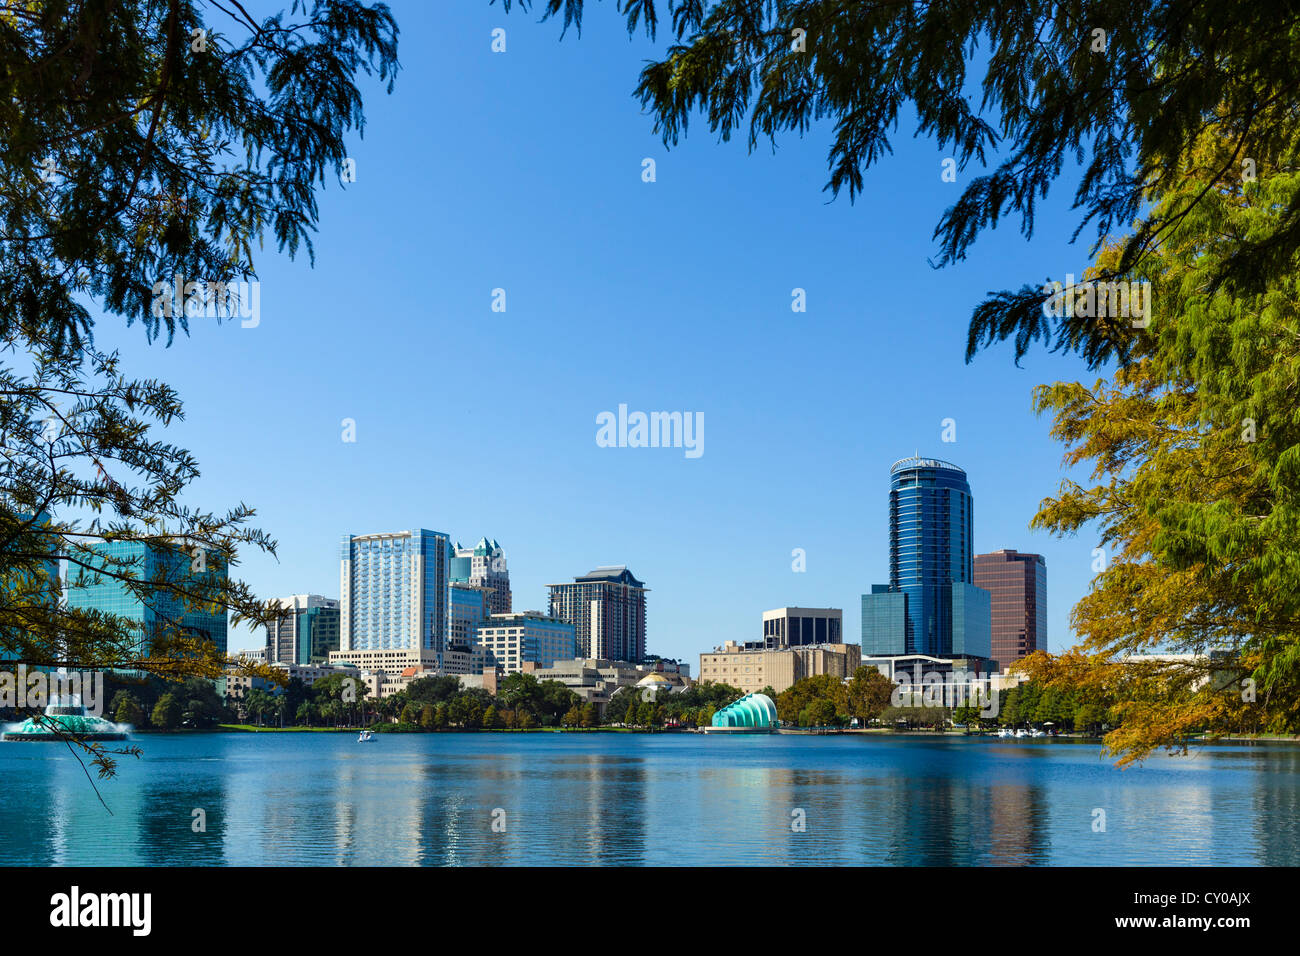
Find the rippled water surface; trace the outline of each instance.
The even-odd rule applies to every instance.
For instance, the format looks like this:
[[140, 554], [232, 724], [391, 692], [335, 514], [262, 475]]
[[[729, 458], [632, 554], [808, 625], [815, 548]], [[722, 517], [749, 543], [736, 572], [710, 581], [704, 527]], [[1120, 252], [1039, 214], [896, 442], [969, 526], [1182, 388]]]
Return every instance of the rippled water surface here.
[[1187, 864], [1300, 865], [1300, 749], [1286, 746], [1224, 746], [1200, 749], [1188, 757], [1154, 757], [1141, 767], [1118, 771], [1095, 744], [926, 737], [830, 736], [826, 737], [487, 733], [382, 736], [365, 745], [349, 734], [140, 735], [143, 759], [123, 758], [119, 778], [98, 784], [112, 815], [101, 806], [81, 767], [64, 746], [0, 742], [0, 864], [148, 865], [755, 864], [963, 865], [968, 864]]

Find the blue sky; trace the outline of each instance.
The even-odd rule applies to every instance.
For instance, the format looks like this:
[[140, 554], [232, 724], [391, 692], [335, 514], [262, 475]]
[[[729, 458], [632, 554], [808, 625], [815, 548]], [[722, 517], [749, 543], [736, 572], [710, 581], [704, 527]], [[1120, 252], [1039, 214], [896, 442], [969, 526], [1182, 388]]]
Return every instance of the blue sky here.
[[[1093, 537], [1059, 540], [1027, 528], [1039, 501], [1060, 483], [1062, 450], [1029, 406], [1037, 382], [1096, 378], [1075, 358], [1035, 351], [1017, 368], [1006, 345], [963, 363], [969, 313], [986, 292], [1086, 268], [1087, 240], [1071, 245], [1070, 181], [1053, 192], [1028, 243], [1011, 220], [981, 238], [967, 262], [935, 272], [932, 229], [962, 186], [940, 181], [942, 153], [904, 124], [855, 205], [825, 193], [828, 127], [747, 154], [744, 140], [720, 144], [700, 121], [681, 145], [667, 151], [631, 93], [652, 45], [628, 38], [611, 4], [592, 4], [581, 35], [479, 2], [394, 2], [403, 70], [391, 97], [376, 82], [365, 86], [368, 129], [355, 148], [357, 182], [324, 190], [315, 266], [263, 250], [260, 325], [197, 323], [169, 349], [113, 319], [99, 323], [97, 345], [120, 348], [133, 375], [162, 377], [179, 388], [188, 416], [166, 435], [194, 452], [203, 470], [190, 499], [214, 510], [245, 500], [280, 546], [278, 559], [248, 554], [240, 572], [263, 596], [339, 592], [339, 536], [425, 526], [471, 544], [484, 534], [499, 539], [508, 556], [516, 609], [545, 608], [546, 587], [602, 564], [625, 564], [648, 584], [648, 649], [688, 660], [725, 639], [757, 639], [763, 609], [788, 605], [842, 607], [850, 640], [860, 633], [859, 595], [888, 577], [888, 467], [916, 450], [963, 466], [975, 495], [975, 550], [1033, 550], [1047, 555], [1050, 649], [1069, 646], [1069, 611], [1091, 579]], [[619, 407], [704, 413], [704, 455], [688, 460], [680, 449], [598, 448], [595, 416]], [[507, 52], [490, 51], [494, 27], [507, 28]], [[956, 419], [956, 443], [941, 443], [942, 419]], [[807, 312], [791, 312], [793, 288], [806, 289]], [[262, 644], [248, 632], [231, 635], [231, 649]], [[506, 289], [506, 312], [492, 312], [492, 289]], [[342, 419], [356, 420], [356, 443], [342, 442]], [[792, 549], [805, 549], [807, 572], [792, 572]], [[657, 182], [641, 181], [644, 158], [656, 160]]]

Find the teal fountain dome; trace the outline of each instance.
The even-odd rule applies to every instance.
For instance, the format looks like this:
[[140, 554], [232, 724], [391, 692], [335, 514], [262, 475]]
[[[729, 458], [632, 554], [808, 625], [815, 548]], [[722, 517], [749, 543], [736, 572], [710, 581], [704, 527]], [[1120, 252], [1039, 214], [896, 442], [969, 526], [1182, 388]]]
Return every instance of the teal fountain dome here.
[[[79, 695], [69, 695], [66, 700], [55, 696], [44, 710], [43, 718], [29, 718], [18, 724], [10, 724], [9, 729], [0, 735], [0, 740], [38, 742], [63, 740], [65, 736], [90, 741], [118, 741], [127, 739], [129, 725], [117, 724], [87, 713]], [[55, 733], [50, 724], [56, 725], [60, 733]]]

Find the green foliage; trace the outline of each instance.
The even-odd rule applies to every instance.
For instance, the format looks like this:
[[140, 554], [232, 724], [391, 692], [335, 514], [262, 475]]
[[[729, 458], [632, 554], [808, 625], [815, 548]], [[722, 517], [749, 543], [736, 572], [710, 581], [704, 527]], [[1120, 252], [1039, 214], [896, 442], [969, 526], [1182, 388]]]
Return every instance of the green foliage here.
[[[241, 5], [199, 4], [186, 0], [124, 0], [112, 3], [48, 0], [39, 4], [6, 4], [0, 14], [0, 130], [0, 352], [0, 441], [6, 453], [0, 465], [0, 656], [15, 663], [89, 670], [127, 669], [174, 680], [223, 677], [225, 661], [208, 634], [182, 622], [184, 610], [229, 613], [234, 624], [264, 625], [268, 612], [247, 586], [230, 575], [244, 549], [275, 551], [275, 541], [248, 525], [256, 512], [243, 503], [216, 514], [186, 502], [185, 491], [200, 474], [190, 452], [159, 439], [154, 431], [184, 417], [180, 398], [164, 381], [128, 377], [116, 356], [93, 347], [93, 314], [141, 322], [149, 339], [189, 329], [186, 311], [156, 309], [155, 284], [194, 282], [195, 303], [235, 280], [256, 280], [254, 254], [268, 234], [291, 256], [309, 244], [317, 219], [315, 191], [348, 155], [348, 136], [364, 127], [358, 76], [375, 72], [390, 85], [397, 69], [396, 24], [386, 6], [346, 0], [312, 0], [254, 21]], [[159, 627], [140, 643], [134, 620], [70, 607], [50, 598], [61, 586], [107, 577], [158, 613]], [[153, 709], [158, 726], [210, 725], [215, 707], [206, 694], [176, 692], [159, 699]], [[132, 559], [107, 557], [89, 550], [99, 540], [144, 543], [167, 557], [151, 575]], [[56, 581], [47, 567], [66, 559], [71, 581]], [[265, 666], [247, 665], [245, 674], [270, 678]], [[102, 774], [112, 774], [114, 763], [96, 756]]]
[[420, 678], [410, 682], [406, 689], [406, 697], [413, 701], [437, 705], [444, 703], [454, 697], [461, 689], [461, 683], [460, 678], [454, 675], [441, 675], [432, 677]]
[[181, 705], [172, 692], [162, 696], [153, 710], [151, 717], [151, 721], [154, 727], [165, 730], [172, 730], [179, 726], [183, 713]]
[[145, 715], [144, 709], [137, 698], [128, 691], [119, 691], [114, 697], [110, 706], [110, 710], [114, 715], [113, 719], [119, 723], [129, 724], [137, 728], [144, 727]]
[[[848, 687], [842, 678], [833, 675], [826, 674], [800, 679], [775, 699], [779, 719], [786, 723], [799, 726], [818, 726], [841, 725], [848, 722], [850, 709]], [[867, 675], [863, 675], [863, 681], [871, 681]]]
[[946, 729], [953, 716], [949, 708], [934, 706], [889, 706], [880, 715], [880, 723], [891, 729], [926, 729], [940, 731]]

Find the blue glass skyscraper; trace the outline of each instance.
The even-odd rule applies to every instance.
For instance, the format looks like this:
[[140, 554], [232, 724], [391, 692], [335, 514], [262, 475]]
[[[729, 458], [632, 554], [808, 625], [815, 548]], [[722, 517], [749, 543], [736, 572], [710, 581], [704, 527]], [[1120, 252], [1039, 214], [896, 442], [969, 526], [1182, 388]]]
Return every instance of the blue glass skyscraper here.
[[987, 657], [989, 653], [989, 594], [973, 585], [973, 498], [964, 470], [948, 462], [929, 458], [916, 457], [899, 460], [891, 468], [890, 511], [890, 584], [878, 585], [862, 597], [862, 652], [867, 656], [922, 654], [937, 657]]
[[[217, 554], [205, 551], [201, 564], [195, 560], [198, 551], [190, 543], [178, 541], [169, 546], [138, 541], [116, 541], [91, 543], [78, 558], [92, 567], [70, 567], [66, 604], [73, 609], [98, 610], [132, 621], [137, 653], [148, 655], [156, 638], [164, 634], [211, 641], [222, 656], [227, 653], [227, 610], [221, 606], [188, 606], [174, 588], [186, 589], [194, 598], [216, 597], [226, 586], [227, 576], [225, 561]], [[115, 575], [127, 574], [137, 581], [159, 584], [149, 596], [142, 598]], [[109, 573], [96, 573], [96, 568]]]

